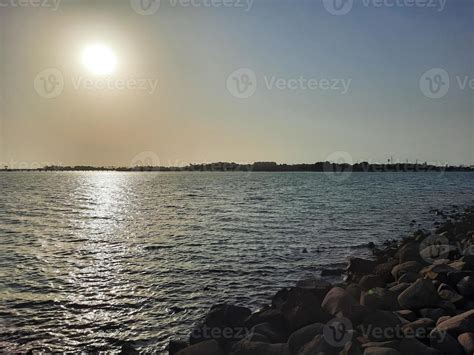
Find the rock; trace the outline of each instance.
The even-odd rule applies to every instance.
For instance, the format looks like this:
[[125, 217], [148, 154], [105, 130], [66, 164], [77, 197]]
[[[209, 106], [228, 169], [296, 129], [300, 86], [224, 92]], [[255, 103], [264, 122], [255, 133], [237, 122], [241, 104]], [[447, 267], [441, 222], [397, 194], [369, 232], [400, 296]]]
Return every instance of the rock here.
[[438, 294], [440, 295], [441, 299], [454, 303], [458, 302], [464, 299], [461, 295], [460, 295], [452, 288], [448, 285], [443, 283], [438, 287]]
[[206, 341], [203, 341], [185, 348], [179, 351], [176, 355], [224, 355], [224, 351], [220, 348], [218, 343], [214, 340], [210, 340]]
[[379, 264], [376, 266], [374, 271], [376, 275], [380, 276], [385, 283], [387, 283], [395, 281], [391, 273], [392, 269], [397, 265], [398, 265], [398, 260], [394, 259], [392, 259], [384, 263]]
[[354, 307], [357, 303], [355, 299], [347, 292], [343, 288], [339, 287], [333, 287], [328, 293], [322, 302], [321, 307], [328, 313], [333, 316], [338, 316], [345, 317], [350, 319], [353, 315]]
[[427, 339], [429, 335], [435, 326], [435, 322], [431, 319], [427, 318], [420, 318], [420, 319], [402, 326], [402, 330], [406, 338], [410, 338]]
[[250, 329], [257, 324], [264, 323], [269, 323], [276, 327], [280, 328], [284, 328], [286, 326], [284, 317], [281, 310], [273, 308], [265, 308], [252, 314], [246, 319], [244, 324], [246, 328]]
[[253, 342], [242, 340], [233, 345], [230, 355], [258, 355], [262, 354], [271, 355], [288, 355], [289, 353], [288, 348], [286, 343], [276, 344], [271, 344], [259, 342]]
[[407, 272], [403, 274], [402, 274], [398, 280], [399, 283], [412, 283], [416, 281], [421, 276], [417, 273], [411, 272]]
[[371, 348], [366, 348], [363, 354], [366, 355], [400, 355], [400, 352], [396, 350], [391, 348], [375, 347], [369, 347]]
[[471, 333], [464, 333], [459, 335], [457, 339], [459, 343], [463, 348], [466, 354], [474, 354], [474, 332], [469, 332]]
[[409, 322], [417, 321], [418, 317], [413, 311], [409, 310], [400, 310], [395, 312], [396, 314]]
[[389, 291], [395, 292], [395, 293], [399, 294], [401, 293], [409, 287], [411, 286], [411, 283], [400, 283], [398, 284], [393, 286], [389, 288]]
[[468, 276], [474, 277], [474, 272], [470, 271], [454, 271], [447, 274], [447, 276], [449, 281], [448, 283], [453, 286], [457, 285], [462, 279]]
[[298, 353], [299, 349], [304, 345], [310, 341], [317, 335], [323, 334], [324, 324], [320, 323], [315, 323], [304, 327], [296, 331], [291, 334], [288, 340], [288, 345], [289, 351], [291, 355]]
[[444, 316], [447, 315], [447, 311], [445, 309], [441, 308], [422, 308], [424, 309], [420, 309], [419, 312], [422, 317], [431, 319], [436, 322], [439, 318]]
[[419, 279], [413, 284], [404, 291], [398, 296], [398, 301], [401, 307], [407, 309], [416, 309], [423, 308], [434, 307], [439, 305], [441, 300], [432, 282], [424, 279]]
[[459, 344], [455, 338], [445, 332], [441, 332], [435, 329], [429, 334], [430, 343], [431, 347], [440, 351], [445, 354], [456, 355], [463, 355], [464, 353], [463, 348]]
[[370, 290], [366, 292], [362, 292], [360, 300], [360, 304], [368, 307], [372, 309], [392, 310], [392, 311], [400, 309], [400, 307], [397, 299], [398, 295], [397, 293], [388, 290], [384, 288], [377, 287]]
[[345, 290], [348, 293], [356, 300], [360, 299], [362, 288], [357, 284], [352, 283], [348, 285]]
[[395, 266], [392, 270], [392, 276], [397, 280], [404, 274], [408, 272], [417, 274], [422, 268], [422, 266], [419, 262], [415, 261], [408, 261], [406, 262], [405, 262]]
[[258, 324], [254, 326], [251, 330], [251, 333], [257, 333], [262, 335], [269, 339], [271, 343], [281, 343], [286, 342], [287, 338], [287, 333], [280, 329], [275, 328], [272, 324], [268, 323], [261, 323], [263, 324]]
[[204, 320], [197, 325], [193, 330], [190, 336], [190, 344], [192, 345], [207, 340], [214, 339], [225, 343], [242, 339], [246, 334], [244, 326], [246, 319], [250, 316], [251, 312], [248, 308], [226, 304], [220, 304], [212, 307]]
[[392, 341], [378, 342], [368, 342], [363, 344], [362, 346], [364, 349], [367, 348], [375, 347], [380, 348], [389, 348], [393, 349], [398, 350], [400, 345], [400, 341], [398, 340], [390, 340]]
[[440, 317], [439, 317], [437, 321], [437, 325], [436, 323], [437, 326], [441, 323], [449, 319], [450, 318], [452, 317], [448, 315]]
[[242, 341], [256, 342], [271, 343], [270, 339], [266, 336], [258, 333], [252, 332], [250, 332]]
[[420, 253], [420, 243], [411, 242], [406, 244], [399, 248], [395, 255], [398, 259], [400, 264], [411, 261], [419, 261], [421, 260]]
[[302, 347], [298, 354], [299, 355], [313, 355], [321, 353], [328, 355], [337, 355], [340, 350], [342, 350], [343, 346], [339, 347], [335, 347], [328, 343], [325, 339], [323, 335], [317, 335], [309, 342]]
[[281, 311], [288, 327], [290, 332], [301, 328], [307, 325], [319, 322], [324, 323], [331, 318], [329, 314], [321, 308], [321, 301], [311, 290], [299, 288], [291, 288], [286, 295], [286, 298], [284, 302], [281, 306]]
[[465, 263], [465, 267], [467, 271], [468, 270], [474, 271], [474, 255], [469, 254], [465, 254], [460, 260]]
[[457, 288], [459, 292], [462, 296], [469, 297], [473, 295], [474, 295], [474, 276], [464, 276], [457, 284]]
[[452, 317], [451, 317], [445, 321], [438, 324], [436, 328], [440, 331], [446, 331], [452, 335], [456, 337], [463, 333], [474, 332], [474, 309]]
[[455, 260], [447, 265], [458, 271], [468, 271], [467, 264], [464, 262], [460, 260]]
[[338, 354], [339, 355], [361, 355], [363, 354], [357, 341], [351, 341], [347, 343], [346, 343], [344, 347]]
[[373, 271], [377, 264], [375, 261], [354, 257], [356, 258], [350, 258], [346, 269], [351, 280], [353, 276], [370, 274]]
[[432, 355], [443, 355], [440, 351], [427, 346], [418, 340], [413, 338], [403, 338], [400, 343], [400, 350], [401, 354]]
[[130, 342], [126, 342], [122, 344], [121, 348], [120, 355], [138, 355], [140, 354], [138, 350], [136, 350], [134, 346]]
[[384, 287], [385, 283], [380, 276], [371, 274], [373, 275], [366, 275], [361, 278], [359, 284], [362, 289], [366, 291], [376, 287]]
[[179, 351], [189, 346], [189, 345], [187, 342], [179, 340], [170, 340], [169, 343], [168, 347], [168, 351], [169, 355], [174, 355]]
[[374, 341], [379, 341], [393, 340], [397, 337], [396, 331], [401, 325], [401, 321], [395, 313], [388, 311], [375, 310], [369, 314], [362, 322], [361, 327], [363, 335], [370, 339]]

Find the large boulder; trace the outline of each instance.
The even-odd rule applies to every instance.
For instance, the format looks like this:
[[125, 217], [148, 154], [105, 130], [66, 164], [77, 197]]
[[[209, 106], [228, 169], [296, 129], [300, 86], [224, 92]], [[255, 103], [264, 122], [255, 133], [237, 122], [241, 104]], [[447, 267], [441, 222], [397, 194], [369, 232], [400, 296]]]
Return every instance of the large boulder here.
[[419, 339], [428, 339], [429, 335], [435, 326], [435, 322], [431, 319], [427, 318], [421, 318], [417, 320], [409, 323], [402, 326], [402, 330], [404, 334], [407, 338], [411, 338], [415, 337]]
[[204, 341], [197, 344], [192, 345], [181, 350], [177, 352], [177, 355], [225, 355], [224, 351], [220, 347], [216, 340], [207, 340], [209, 341]]
[[337, 316], [349, 318], [353, 316], [355, 306], [359, 304], [347, 291], [340, 287], [334, 287], [328, 292], [321, 305], [322, 308], [328, 313], [333, 316]]
[[429, 336], [430, 342], [431, 347], [440, 351], [445, 354], [456, 355], [463, 355], [464, 353], [463, 349], [455, 338], [446, 332], [441, 332], [437, 329], [433, 329]]
[[404, 274], [409, 272], [417, 274], [422, 268], [422, 266], [419, 262], [415, 261], [407, 261], [402, 263], [395, 266], [392, 270], [392, 276], [397, 280]]
[[231, 355], [259, 355], [263, 354], [270, 355], [289, 355], [288, 347], [286, 343], [276, 344], [271, 344], [260, 342], [255, 342], [244, 340], [242, 340], [234, 344], [230, 352]]
[[397, 293], [390, 291], [384, 288], [377, 287], [370, 290], [366, 292], [362, 292], [360, 300], [360, 304], [368, 307], [371, 309], [377, 309], [394, 311], [400, 309], [397, 297], [399, 297]]
[[470, 297], [474, 295], [474, 276], [465, 276], [458, 282], [456, 287], [461, 295], [466, 297]]
[[359, 284], [362, 289], [366, 291], [376, 287], [382, 287], [386, 286], [384, 281], [380, 276], [371, 274], [373, 275], [364, 275], [360, 280]]
[[441, 299], [448, 301], [452, 303], [455, 303], [463, 300], [463, 297], [459, 294], [450, 286], [448, 284], [442, 283], [438, 288], [438, 294], [440, 295]]
[[289, 331], [294, 331], [307, 325], [319, 322], [323, 323], [327, 321], [331, 318], [327, 312], [321, 308], [321, 301], [310, 289], [296, 288], [292, 288], [283, 296], [281, 296], [282, 301], [280, 303], [279, 307]]
[[408, 309], [417, 309], [421, 308], [434, 307], [438, 306], [441, 302], [440, 298], [435, 287], [431, 281], [422, 279], [419, 279], [413, 284], [404, 291], [398, 296], [398, 300], [401, 308]]
[[363, 354], [364, 355], [400, 355], [400, 352], [396, 350], [391, 348], [375, 347], [369, 347], [371, 348], [366, 348]]
[[470, 332], [468, 333], [464, 333], [459, 335], [457, 339], [459, 343], [463, 348], [466, 354], [474, 354], [474, 332]]
[[372, 273], [377, 264], [377, 262], [373, 260], [369, 260], [356, 257], [349, 259], [348, 265], [346, 269], [350, 280], [354, 279], [358, 279], [362, 275], [366, 275]]
[[276, 327], [283, 328], [286, 326], [284, 317], [281, 310], [274, 308], [266, 307], [250, 315], [245, 321], [245, 327], [250, 329], [257, 324], [264, 323], [269, 323]]
[[420, 341], [414, 338], [403, 338], [400, 343], [400, 350], [401, 354], [405, 354], [428, 355], [442, 355], [442, 352], [433, 348], [427, 346]]
[[439, 323], [436, 328], [439, 331], [445, 331], [456, 337], [463, 333], [467, 333], [474, 332], [474, 309], [468, 311], [455, 316], [451, 317], [443, 322]]
[[337, 355], [343, 348], [343, 346], [338, 346], [336, 347], [328, 343], [323, 335], [317, 335], [309, 342], [302, 347], [297, 355], [313, 355], [318, 354], [333, 355]]
[[419, 313], [422, 317], [431, 319], [437, 323], [438, 319], [444, 316], [448, 315], [449, 312], [445, 309], [441, 308], [424, 308], [419, 310]]
[[397, 333], [397, 329], [400, 329], [402, 323], [399, 317], [395, 313], [388, 311], [374, 310], [366, 316], [362, 322], [360, 327], [362, 334], [370, 340], [378, 342], [390, 340], [396, 340], [398, 335]]
[[303, 346], [310, 341], [317, 335], [323, 334], [323, 330], [325, 325], [322, 323], [315, 323], [304, 327], [292, 333], [288, 339], [288, 345], [289, 351], [291, 355], [296, 355]]
[[410, 261], [419, 261], [421, 260], [420, 251], [420, 244], [415, 242], [410, 242], [400, 247], [394, 256], [399, 259], [399, 263], [404, 263]]
[[190, 344], [192, 345], [204, 341], [214, 339], [223, 343], [239, 340], [246, 336], [245, 325], [245, 320], [250, 316], [251, 312], [248, 308], [226, 304], [220, 304], [212, 307], [202, 322], [195, 326], [190, 336]]
[[263, 324], [258, 324], [254, 326], [251, 330], [251, 333], [255, 333], [260, 334], [264, 336], [269, 339], [271, 343], [281, 343], [286, 342], [288, 334], [283, 330], [281, 329], [276, 328], [269, 323], [261, 323]]

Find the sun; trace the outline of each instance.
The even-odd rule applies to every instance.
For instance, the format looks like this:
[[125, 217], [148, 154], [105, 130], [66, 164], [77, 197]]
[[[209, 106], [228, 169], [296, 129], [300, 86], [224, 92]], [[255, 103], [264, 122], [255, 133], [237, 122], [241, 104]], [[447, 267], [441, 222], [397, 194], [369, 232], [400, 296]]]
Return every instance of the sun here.
[[94, 74], [99, 75], [107, 75], [112, 73], [115, 71], [117, 64], [117, 59], [115, 54], [113, 50], [106, 46], [101, 44], [95, 44], [87, 47], [83, 50], [82, 57], [82, 61], [84, 65], [88, 70]]

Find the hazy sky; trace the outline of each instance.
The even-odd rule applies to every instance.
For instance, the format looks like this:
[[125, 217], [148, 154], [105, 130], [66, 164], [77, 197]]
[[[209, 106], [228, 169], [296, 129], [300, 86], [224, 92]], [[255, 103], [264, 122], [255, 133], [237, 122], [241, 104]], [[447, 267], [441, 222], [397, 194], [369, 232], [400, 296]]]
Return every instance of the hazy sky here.
[[[163, 0], [140, 8], [140, 1], [0, 0], [0, 162], [14, 167], [50, 164], [129, 165], [147, 159], [162, 165], [182, 165], [190, 162], [237, 161], [314, 162], [348, 155], [354, 160], [385, 161], [392, 155], [397, 160], [474, 164], [474, 0], [360, 0], [253, 0]], [[117, 61], [116, 71], [106, 76], [94, 74], [82, 62], [83, 50], [94, 44], [101, 44], [114, 53]], [[52, 7], [35, 7], [42, 2]]]

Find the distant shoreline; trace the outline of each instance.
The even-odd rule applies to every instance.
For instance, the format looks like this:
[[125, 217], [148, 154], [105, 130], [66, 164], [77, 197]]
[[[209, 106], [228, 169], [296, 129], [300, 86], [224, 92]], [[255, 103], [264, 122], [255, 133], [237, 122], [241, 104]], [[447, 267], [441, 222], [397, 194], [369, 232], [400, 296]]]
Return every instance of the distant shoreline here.
[[7, 172], [29, 171], [33, 172], [90, 171], [144, 172], [251, 172], [319, 172], [330, 173], [369, 172], [474, 172], [474, 166], [454, 166], [450, 165], [440, 166], [423, 163], [371, 164], [365, 162], [353, 164], [340, 164], [328, 162], [320, 162], [312, 164], [279, 164], [272, 162], [258, 162], [251, 164], [242, 164], [223, 162], [218, 163], [200, 164], [192, 164], [182, 167], [149, 166], [119, 167], [74, 166], [48, 166], [40, 168], [5, 168], [0, 170]]

